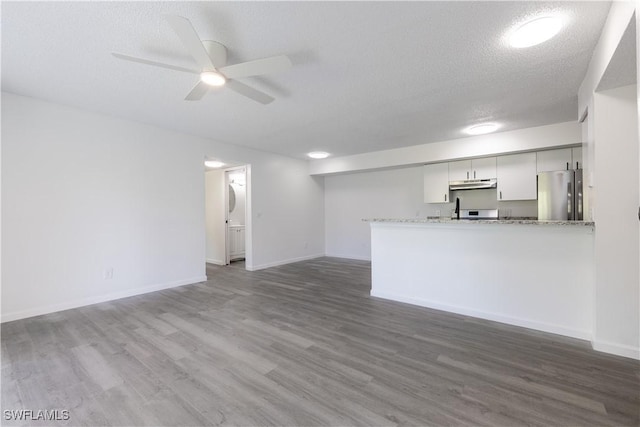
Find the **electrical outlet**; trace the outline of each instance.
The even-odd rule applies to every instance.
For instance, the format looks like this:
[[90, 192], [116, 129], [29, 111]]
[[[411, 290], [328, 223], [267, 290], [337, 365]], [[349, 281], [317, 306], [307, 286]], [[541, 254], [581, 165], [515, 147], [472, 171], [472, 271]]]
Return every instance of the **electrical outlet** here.
[[440, 217], [441, 215], [441, 210], [437, 209], [436, 211], [435, 209], [435, 215], [436, 217]]
[[114, 279], [113, 278], [113, 269], [112, 267], [105, 269], [103, 275], [103, 279], [108, 280]]

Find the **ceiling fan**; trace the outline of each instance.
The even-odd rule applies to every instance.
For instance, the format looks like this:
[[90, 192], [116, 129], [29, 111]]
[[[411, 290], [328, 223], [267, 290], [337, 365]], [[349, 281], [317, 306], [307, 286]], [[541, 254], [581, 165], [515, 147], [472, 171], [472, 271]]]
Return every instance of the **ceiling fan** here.
[[202, 41], [189, 20], [181, 16], [165, 15], [167, 20], [195, 61], [199, 69], [192, 69], [154, 61], [114, 52], [111, 54], [117, 58], [178, 71], [199, 75], [200, 79], [195, 86], [184, 99], [191, 101], [200, 100], [209, 90], [218, 89], [224, 86], [246, 97], [263, 104], [267, 104], [273, 101], [273, 97], [236, 80], [239, 78], [255, 76], [284, 71], [292, 66], [290, 59], [284, 55], [275, 56], [226, 66], [227, 58], [227, 51], [225, 46], [215, 41]]

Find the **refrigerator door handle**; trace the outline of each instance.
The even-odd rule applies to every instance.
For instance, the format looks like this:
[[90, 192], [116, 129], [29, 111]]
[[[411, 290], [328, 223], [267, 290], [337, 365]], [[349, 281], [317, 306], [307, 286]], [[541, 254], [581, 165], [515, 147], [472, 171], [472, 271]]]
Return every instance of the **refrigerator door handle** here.
[[567, 219], [570, 220], [576, 219], [574, 217], [573, 207], [574, 201], [573, 187], [573, 183], [570, 180], [567, 184]]
[[574, 173], [574, 197], [573, 220], [580, 221], [584, 220], [584, 214], [583, 205], [584, 201], [583, 186], [583, 174], [582, 170], [575, 170]]
[[574, 220], [583, 220], [583, 198], [582, 189], [578, 187], [578, 183], [576, 179], [576, 192], [575, 196], [576, 198], [576, 202], [574, 212]]

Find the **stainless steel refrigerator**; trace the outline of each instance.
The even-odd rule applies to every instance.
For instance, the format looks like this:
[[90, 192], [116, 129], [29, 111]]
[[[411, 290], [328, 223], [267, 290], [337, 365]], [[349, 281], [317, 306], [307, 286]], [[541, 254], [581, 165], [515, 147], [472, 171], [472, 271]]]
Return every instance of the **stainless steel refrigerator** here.
[[581, 168], [576, 170], [564, 170], [558, 171], [542, 172], [537, 175], [538, 197], [538, 220], [583, 220], [583, 177]]

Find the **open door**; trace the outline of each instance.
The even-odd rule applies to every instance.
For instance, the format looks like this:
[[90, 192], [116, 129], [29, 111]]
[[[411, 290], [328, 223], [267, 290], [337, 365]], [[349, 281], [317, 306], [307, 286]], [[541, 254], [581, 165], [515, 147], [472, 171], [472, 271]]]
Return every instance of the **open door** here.
[[223, 170], [217, 169], [205, 170], [205, 197], [206, 251], [206, 264], [225, 265], [225, 252], [226, 229], [223, 225], [226, 218], [225, 209], [225, 199], [224, 188], [225, 174]]

